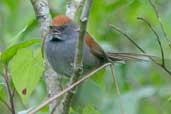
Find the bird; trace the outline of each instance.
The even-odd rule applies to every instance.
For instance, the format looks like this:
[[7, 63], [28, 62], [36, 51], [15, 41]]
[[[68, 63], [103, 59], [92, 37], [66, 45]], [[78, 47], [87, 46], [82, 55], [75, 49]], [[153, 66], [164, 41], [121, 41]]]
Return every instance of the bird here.
[[[75, 52], [76, 52], [76, 44], [77, 40], [79, 37], [79, 25], [78, 25], [71, 19], [68, 16], [64, 15], [58, 15], [52, 19], [51, 25], [49, 27], [49, 31], [45, 41], [45, 47], [44, 45], [45, 50], [45, 54], [48, 61], [54, 70], [55, 71], [59, 74], [64, 75], [70, 78], [74, 70], [73, 68]], [[142, 57], [148, 57], [145, 55], [141, 54], [127, 53], [123, 53], [105, 52], [93, 37], [87, 31], [84, 36], [83, 51], [83, 74], [86, 74], [106, 63], [111, 62], [123, 61], [134, 60], [142, 60]]]

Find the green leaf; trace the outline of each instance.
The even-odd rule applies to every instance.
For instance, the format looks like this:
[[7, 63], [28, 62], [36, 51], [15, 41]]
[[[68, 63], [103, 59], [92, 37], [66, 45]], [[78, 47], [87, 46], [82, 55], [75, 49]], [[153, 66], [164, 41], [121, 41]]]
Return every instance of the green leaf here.
[[49, 107], [47, 106], [43, 107], [43, 108], [38, 111], [40, 112], [48, 112], [49, 111]]
[[35, 88], [37, 83], [42, 75], [44, 68], [43, 64], [43, 60], [41, 56], [41, 52], [40, 49], [37, 50], [33, 53], [31, 49], [27, 48], [23, 48], [25, 49], [20, 49], [17, 53], [13, 58], [10, 65], [10, 69], [12, 77], [12, 80], [17, 91], [22, 99], [23, 103], [25, 104], [27, 103], [30, 96], [32, 92]]
[[2, 61], [2, 63], [7, 64], [8, 64], [8, 63], [17, 52], [19, 49], [25, 48], [34, 44], [39, 43], [40, 43], [41, 40], [39, 39], [32, 39], [32, 40], [21, 42], [23, 43], [16, 44], [10, 47], [3, 52], [2, 53], [0, 57], [0, 61]]
[[28, 27], [28, 25], [26, 26], [17, 33], [15, 37], [14, 35], [14, 38], [8, 41], [9, 46], [10, 45], [14, 45], [15, 42], [16, 44], [16, 42], [22, 35], [27, 29]]
[[91, 79], [96, 83], [99, 88], [104, 90], [105, 87], [104, 78], [105, 69], [103, 69], [99, 71], [95, 74], [94, 73], [94, 77], [93, 75]]
[[34, 27], [36, 26], [37, 22], [35, 19], [32, 19], [28, 25], [27, 25], [18, 32], [12, 39], [8, 41], [8, 45], [10, 45], [10, 46], [15, 44], [17, 42], [22, 39], [22, 41], [25, 37], [25, 35], [26, 35], [30, 32], [31, 32]]
[[89, 105], [87, 106], [83, 109], [83, 110], [82, 114], [100, 114], [100, 112], [96, 109], [95, 108], [93, 105]]

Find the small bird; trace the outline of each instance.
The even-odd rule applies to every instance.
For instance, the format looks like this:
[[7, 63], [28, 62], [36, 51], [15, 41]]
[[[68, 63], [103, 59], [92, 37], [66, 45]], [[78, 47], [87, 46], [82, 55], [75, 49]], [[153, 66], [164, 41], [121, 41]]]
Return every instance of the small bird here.
[[[54, 70], [58, 73], [69, 77], [70, 76], [72, 75], [73, 71], [74, 55], [75, 57], [76, 43], [78, 37], [79, 39], [79, 26], [73, 21], [68, 17], [64, 15], [60, 15], [55, 17], [54, 17], [51, 23], [50, 29], [46, 39], [45, 42], [45, 54], [49, 62]], [[86, 33], [84, 37], [83, 54], [83, 74], [84, 74], [88, 73], [102, 65], [108, 62], [115, 61], [139, 60], [142, 60], [142, 57], [146, 57], [147, 56], [142, 54], [124, 53], [119, 53], [105, 52], [100, 46], [92, 37], [89, 33]]]

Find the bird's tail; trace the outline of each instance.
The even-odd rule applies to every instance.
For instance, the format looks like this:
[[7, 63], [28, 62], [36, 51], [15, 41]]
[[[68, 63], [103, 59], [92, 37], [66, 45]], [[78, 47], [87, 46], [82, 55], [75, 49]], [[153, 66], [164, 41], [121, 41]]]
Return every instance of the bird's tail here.
[[145, 61], [149, 62], [150, 61], [150, 57], [155, 58], [155, 59], [159, 57], [157, 57], [145, 54], [141, 54], [131, 53], [115, 53], [109, 52], [107, 53], [106, 53], [109, 59], [113, 61]]

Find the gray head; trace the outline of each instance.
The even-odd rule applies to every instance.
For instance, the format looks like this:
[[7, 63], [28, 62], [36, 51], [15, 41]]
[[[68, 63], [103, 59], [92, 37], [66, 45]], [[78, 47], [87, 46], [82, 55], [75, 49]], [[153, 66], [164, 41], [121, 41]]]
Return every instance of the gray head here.
[[68, 40], [74, 38], [75, 36], [76, 38], [75, 33], [77, 33], [79, 29], [77, 28], [79, 28], [69, 17], [62, 15], [58, 16], [55, 16], [57, 17], [53, 18], [50, 28], [49, 35], [52, 37], [48, 40]]

